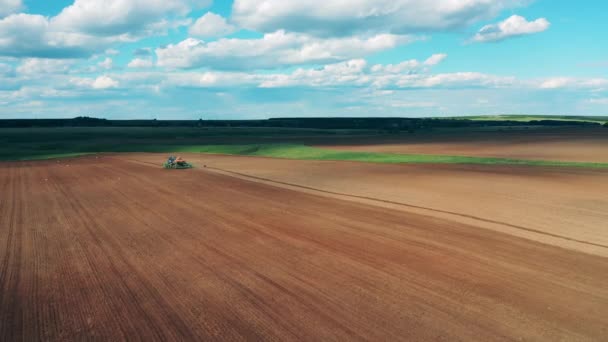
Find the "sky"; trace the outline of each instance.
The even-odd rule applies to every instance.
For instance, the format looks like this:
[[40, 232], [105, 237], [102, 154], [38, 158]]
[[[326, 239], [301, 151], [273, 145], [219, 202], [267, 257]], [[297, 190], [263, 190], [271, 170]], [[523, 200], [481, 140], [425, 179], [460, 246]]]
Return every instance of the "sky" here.
[[563, 0], [129, 0], [0, 0], [0, 118], [55, 118], [90, 116], [117, 119], [256, 119], [274, 117], [317, 117], [398, 116], [402, 117], [513, 114], [608, 115], [608, 46], [606, 42], [608, 2], [600, 0], [575, 1]]

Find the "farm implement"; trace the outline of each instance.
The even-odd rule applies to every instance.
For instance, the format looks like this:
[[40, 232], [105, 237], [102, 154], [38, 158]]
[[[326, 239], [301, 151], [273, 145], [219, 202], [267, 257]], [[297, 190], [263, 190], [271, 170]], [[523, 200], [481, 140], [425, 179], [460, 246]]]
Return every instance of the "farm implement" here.
[[189, 163], [180, 157], [170, 156], [167, 161], [162, 166], [166, 169], [188, 169], [193, 168], [193, 165]]

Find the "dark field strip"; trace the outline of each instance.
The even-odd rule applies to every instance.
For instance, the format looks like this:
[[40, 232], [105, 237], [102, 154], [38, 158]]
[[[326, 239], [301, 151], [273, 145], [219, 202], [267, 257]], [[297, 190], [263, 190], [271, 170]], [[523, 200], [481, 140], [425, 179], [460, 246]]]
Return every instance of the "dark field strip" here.
[[[597, 127], [572, 127], [530, 130], [515, 127], [486, 130], [459, 129], [392, 134], [371, 130], [334, 130], [271, 128], [223, 128], [93, 127], [0, 129], [0, 161], [29, 160], [38, 160], [73, 157], [102, 153], [142, 152], [171, 153], [205, 153], [307, 160], [349, 161], [390, 164], [460, 164], [491, 165], [520, 165], [524, 166], [608, 169], [608, 161], [603, 147], [608, 141], [608, 129]], [[438, 145], [427, 146], [431, 142]]]
[[194, 171], [173, 172], [118, 159], [101, 157], [75, 160], [0, 164], [0, 340], [329, 340], [547, 340], [600, 340], [607, 336], [608, 298], [608, 260], [449, 221], [301, 193], [206, 172]]

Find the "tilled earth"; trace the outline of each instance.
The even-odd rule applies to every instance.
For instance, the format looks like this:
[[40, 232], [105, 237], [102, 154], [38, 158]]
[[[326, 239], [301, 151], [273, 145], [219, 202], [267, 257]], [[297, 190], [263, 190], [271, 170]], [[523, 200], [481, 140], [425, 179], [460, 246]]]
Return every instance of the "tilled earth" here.
[[168, 171], [152, 165], [120, 157], [104, 156], [69, 160], [0, 164], [0, 340], [260, 340], [482, 340], [600, 340], [608, 336], [608, 258], [558, 247], [448, 219], [330, 198], [227, 176], [203, 169]]
[[566, 128], [540, 128], [527, 130], [523, 129], [496, 131], [476, 131], [453, 134], [430, 133], [407, 135], [390, 139], [358, 139], [354, 141], [337, 144], [333, 142], [320, 142], [316, 145], [333, 149], [358, 151], [415, 154], [461, 155], [468, 156], [513, 158], [520, 159], [563, 161], [586, 162], [601, 162], [608, 163], [608, 129], [600, 127], [590, 127], [576, 128], [568, 127]]

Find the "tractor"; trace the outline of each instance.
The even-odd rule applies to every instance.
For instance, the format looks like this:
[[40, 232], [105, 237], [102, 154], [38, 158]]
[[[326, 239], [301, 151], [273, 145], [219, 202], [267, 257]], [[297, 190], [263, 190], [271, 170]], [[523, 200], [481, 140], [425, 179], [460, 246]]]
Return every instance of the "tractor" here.
[[162, 166], [166, 169], [188, 169], [193, 168], [193, 165], [189, 163], [180, 157], [170, 156], [167, 161]]

